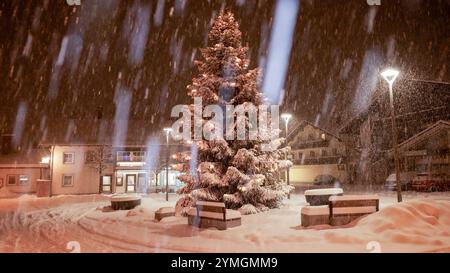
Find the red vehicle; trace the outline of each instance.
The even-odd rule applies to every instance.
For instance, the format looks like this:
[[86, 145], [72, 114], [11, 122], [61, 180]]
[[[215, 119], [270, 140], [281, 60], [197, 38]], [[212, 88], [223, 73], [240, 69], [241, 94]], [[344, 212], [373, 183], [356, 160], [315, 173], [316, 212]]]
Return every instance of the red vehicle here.
[[430, 191], [428, 192], [437, 191], [445, 191], [450, 190], [450, 178], [447, 174], [433, 173], [426, 172], [424, 173], [419, 173], [413, 180], [411, 184], [411, 188], [414, 190], [419, 191]]

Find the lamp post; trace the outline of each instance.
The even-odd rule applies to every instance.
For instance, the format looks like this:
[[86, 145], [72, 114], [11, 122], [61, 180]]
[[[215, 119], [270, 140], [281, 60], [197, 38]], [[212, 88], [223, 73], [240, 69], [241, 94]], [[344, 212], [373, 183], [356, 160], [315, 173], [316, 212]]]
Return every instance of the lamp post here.
[[169, 176], [168, 172], [169, 168], [169, 138], [170, 132], [173, 130], [170, 128], [164, 128], [163, 130], [165, 131], [166, 135], [166, 201], [168, 201], [169, 185]]
[[393, 84], [399, 74], [399, 71], [392, 69], [388, 69], [381, 72], [382, 77], [386, 80], [389, 85], [389, 90], [390, 106], [392, 126], [392, 139], [393, 143], [394, 159], [396, 179], [396, 184], [397, 196], [398, 202], [402, 202], [401, 184], [400, 173], [400, 165], [398, 152], [397, 141], [397, 129], [396, 122], [394, 105], [393, 90]]
[[[284, 120], [285, 124], [285, 131], [286, 143], [287, 145], [288, 129], [288, 125], [289, 121], [292, 117], [292, 115], [287, 113], [285, 113], [281, 115], [281, 118]], [[287, 168], [286, 179], [287, 185], [290, 185], [290, 180], [289, 167]], [[288, 155], [286, 151], [286, 160], [288, 160]], [[290, 199], [290, 193], [288, 193], [288, 199]]]

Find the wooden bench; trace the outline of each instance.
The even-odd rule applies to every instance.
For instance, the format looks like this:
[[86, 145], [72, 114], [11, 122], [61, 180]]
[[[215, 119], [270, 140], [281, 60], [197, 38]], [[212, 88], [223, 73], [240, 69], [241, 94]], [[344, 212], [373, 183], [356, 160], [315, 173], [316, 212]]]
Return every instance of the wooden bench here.
[[331, 196], [329, 199], [329, 213], [330, 225], [334, 226], [345, 225], [356, 219], [369, 214], [379, 211], [379, 197], [375, 195], [348, 195], [344, 196]]
[[305, 196], [306, 201], [312, 206], [317, 206], [328, 205], [330, 196], [334, 196], [339, 195], [343, 195], [343, 190], [340, 188], [326, 188], [322, 189], [306, 190], [304, 194]]
[[114, 210], [128, 210], [132, 209], [141, 204], [141, 198], [137, 196], [118, 195], [116, 196], [111, 197], [111, 208]]
[[193, 206], [188, 212], [188, 224], [194, 226], [201, 228], [215, 227], [220, 230], [224, 230], [241, 225], [241, 215], [239, 211], [234, 210], [226, 209], [225, 204], [221, 202], [197, 201], [194, 208]]
[[304, 228], [305, 227], [320, 225], [328, 225], [329, 223], [329, 207], [328, 205], [325, 205], [321, 206], [310, 206], [302, 207], [301, 212], [301, 224]]

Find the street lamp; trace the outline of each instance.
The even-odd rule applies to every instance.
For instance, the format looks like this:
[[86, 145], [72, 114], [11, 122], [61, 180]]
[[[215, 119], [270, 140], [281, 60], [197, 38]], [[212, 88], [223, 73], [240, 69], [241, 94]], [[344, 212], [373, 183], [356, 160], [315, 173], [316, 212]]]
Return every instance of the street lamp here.
[[[289, 121], [292, 117], [292, 115], [288, 113], [285, 113], [281, 115], [281, 118], [284, 120], [285, 124], [285, 131], [286, 143], [287, 145], [288, 131], [288, 125]], [[290, 185], [290, 181], [289, 166], [287, 169], [286, 179], [287, 185]], [[288, 160], [288, 155], [286, 152], [286, 160]], [[290, 199], [290, 193], [288, 193], [288, 199]]]
[[397, 196], [398, 202], [402, 202], [401, 184], [400, 173], [400, 167], [398, 151], [397, 142], [396, 122], [394, 105], [393, 92], [393, 84], [399, 74], [399, 71], [394, 69], [388, 69], [381, 73], [382, 77], [386, 80], [389, 85], [389, 90], [390, 106], [392, 125], [392, 136], [394, 155], [394, 162], [395, 166], [396, 180]]
[[172, 130], [171, 128], [164, 128], [163, 130], [166, 134], [166, 201], [168, 201], [169, 185], [169, 176], [168, 172], [169, 166], [169, 136]]

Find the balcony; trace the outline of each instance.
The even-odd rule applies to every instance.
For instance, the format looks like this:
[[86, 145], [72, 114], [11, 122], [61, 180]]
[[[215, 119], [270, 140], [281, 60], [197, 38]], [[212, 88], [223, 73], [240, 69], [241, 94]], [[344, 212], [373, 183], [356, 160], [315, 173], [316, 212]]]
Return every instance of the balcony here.
[[117, 151], [116, 160], [118, 162], [145, 162], [146, 154], [145, 152], [141, 151], [119, 151], [118, 153]]
[[328, 147], [329, 145], [329, 141], [327, 140], [320, 139], [318, 140], [311, 140], [298, 142], [291, 145], [291, 148], [294, 150], [311, 148], [315, 148]]
[[326, 157], [308, 158], [304, 159], [302, 163], [302, 160], [295, 159], [297, 160], [293, 160], [294, 165], [318, 165], [337, 164], [343, 164], [343, 157], [339, 156], [329, 156], [331, 157]]

